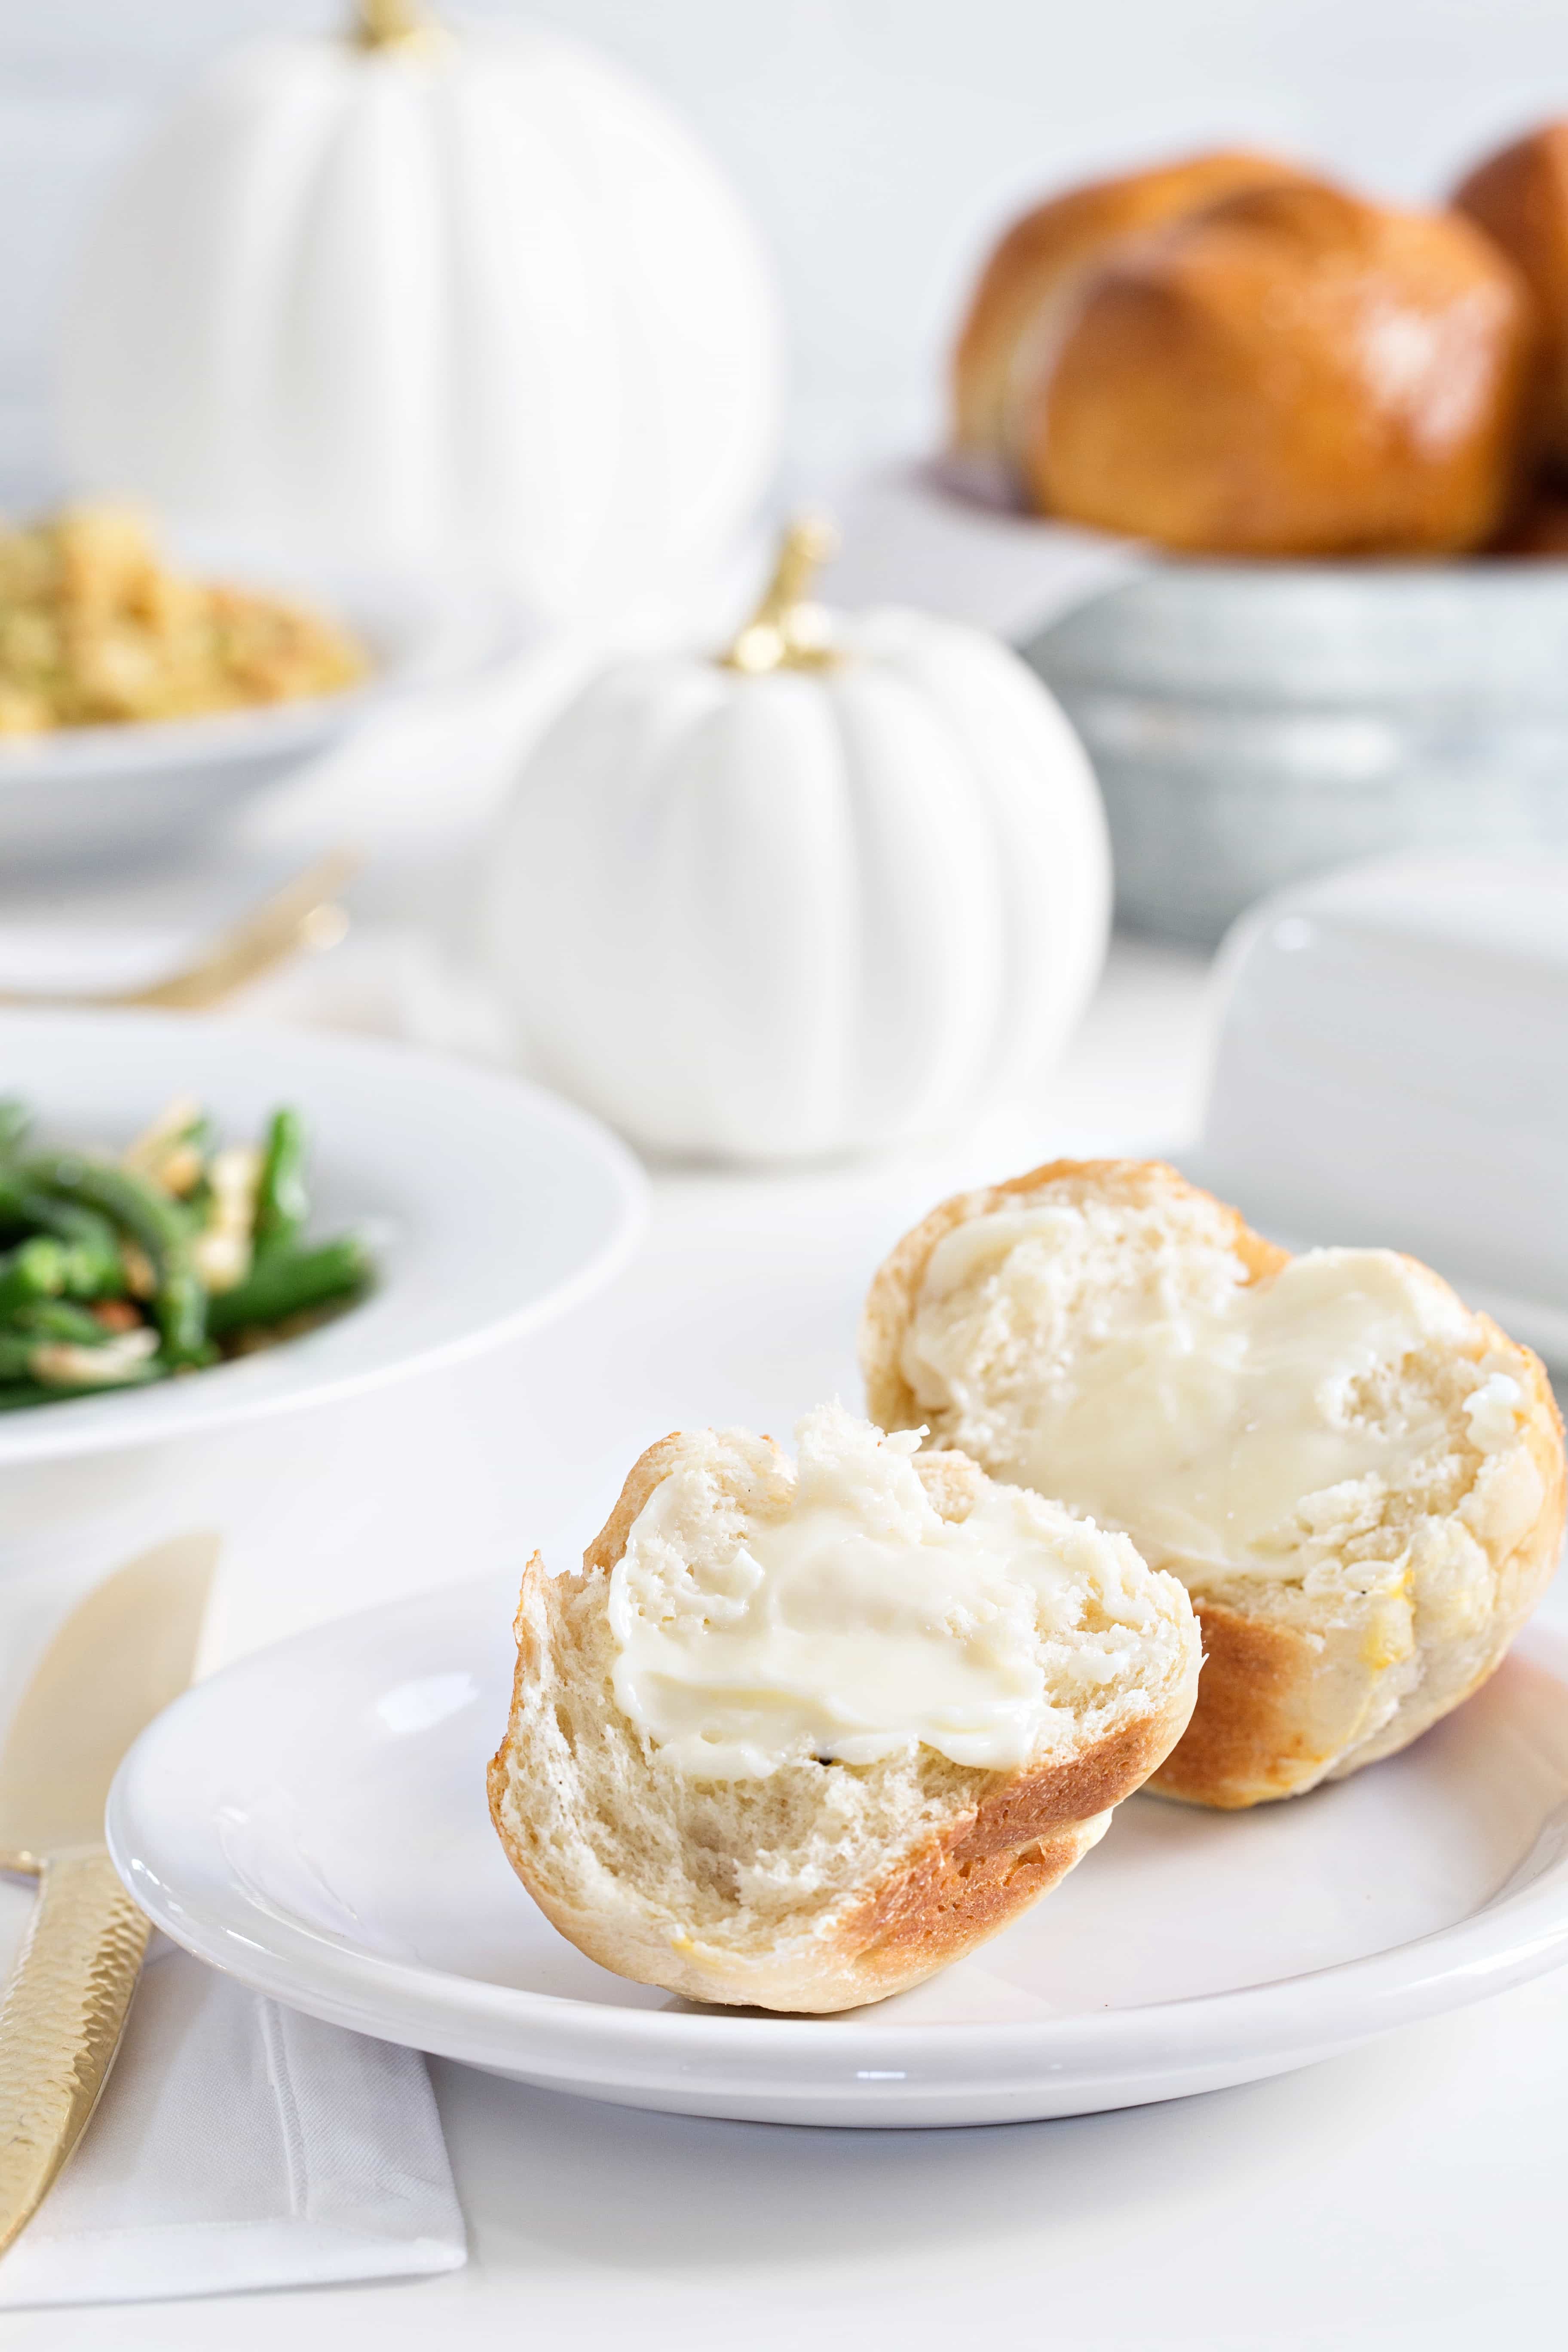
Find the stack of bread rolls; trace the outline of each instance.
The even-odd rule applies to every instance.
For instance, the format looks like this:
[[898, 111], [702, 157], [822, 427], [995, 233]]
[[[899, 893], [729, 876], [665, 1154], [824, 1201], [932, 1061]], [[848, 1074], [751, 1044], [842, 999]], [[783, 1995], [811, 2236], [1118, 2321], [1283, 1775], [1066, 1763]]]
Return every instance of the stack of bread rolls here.
[[1563, 540], [1542, 486], [1568, 463], [1568, 123], [1548, 125], [1475, 169], [1445, 211], [1403, 211], [1367, 201], [1284, 161], [1242, 152], [1218, 152], [1072, 190], [1033, 209], [1008, 229], [984, 266], [953, 352], [952, 433], [958, 450], [1004, 461], [1035, 510], [1181, 551], [1261, 557], [1444, 556], [1498, 547], [1556, 552]]

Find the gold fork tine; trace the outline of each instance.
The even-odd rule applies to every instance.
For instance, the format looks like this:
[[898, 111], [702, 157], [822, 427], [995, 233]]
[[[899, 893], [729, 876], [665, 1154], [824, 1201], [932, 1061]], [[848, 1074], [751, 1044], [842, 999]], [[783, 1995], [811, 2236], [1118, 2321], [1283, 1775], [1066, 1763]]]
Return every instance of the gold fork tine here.
[[0, 992], [0, 1004], [16, 1007], [151, 1008], [195, 1011], [209, 1008], [297, 953], [332, 946], [345, 934], [349, 919], [334, 896], [363, 861], [355, 852], [341, 847], [328, 853], [268, 900], [214, 938], [191, 962], [157, 982], [123, 990], [94, 993], [48, 993], [20, 991]]

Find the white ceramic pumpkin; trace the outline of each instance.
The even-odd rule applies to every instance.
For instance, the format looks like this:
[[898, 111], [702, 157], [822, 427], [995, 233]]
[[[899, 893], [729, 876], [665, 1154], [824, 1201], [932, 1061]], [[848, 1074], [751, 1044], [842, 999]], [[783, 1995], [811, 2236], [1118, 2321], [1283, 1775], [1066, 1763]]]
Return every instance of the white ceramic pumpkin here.
[[680, 655], [626, 661], [604, 672], [561, 717], [529, 762], [497, 847], [487, 925], [489, 962], [538, 1066], [644, 1147], [662, 1153], [773, 1162], [863, 1151], [949, 1131], [1011, 1082], [1047, 1066], [1079, 1017], [1102, 961], [1109, 923], [1110, 867], [1101, 806], [1086, 757], [1055, 702], [1023, 663], [994, 639], [950, 622], [890, 608], [831, 622], [800, 601], [802, 572], [816, 551], [797, 528], [760, 614], [724, 659]]
[[281, 41], [236, 55], [179, 107], [110, 194], [68, 305], [61, 359], [62, 433], [69, 467], [87, 487], [136, 493], [174, 517], [289, 552], [372, 567], [466, 566], [505, 576], [552, 617], [593, 617], [701, 576], [754, 513], [777, 460], [782, 402], [781, 327], [770, 271], [751, 226], [719, 173], [656, 100], [593, 54], [549, 36], [491, 26], [454, 33], [410, 24], [410, 0], [362, 0], [358, 37]]

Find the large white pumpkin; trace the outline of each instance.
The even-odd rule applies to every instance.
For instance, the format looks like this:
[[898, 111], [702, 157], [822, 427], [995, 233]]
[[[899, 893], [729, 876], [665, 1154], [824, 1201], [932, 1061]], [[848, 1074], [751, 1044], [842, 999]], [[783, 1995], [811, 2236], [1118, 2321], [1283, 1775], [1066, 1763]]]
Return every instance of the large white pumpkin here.
[[834, 622], [826, 652], [820, 617], [776, 589], [728, 661], [681, 655], [623, 662], [603, 673], [560, 718], [528, 765], [497, 849], [487, 925], [490, 965], [544, 1073], [651, 1150], [764, 1161], [863, 1151], [946, 1131], [1025, 1073], [1043, 1070], [1077, 1020], [1103, 961], [1110, 878], [1101, 806], [1086, 758], [1055, 702], [1025, 665], [994, 639], [945, 621], [890, 608]]
[[[110, 193], [82, 263], [64, 325], [60, 394], [67, 462], [86, 486], [141, 494], [169, 514], [316, 560], [402, 568], [459, 564], [505, 575], [553, 617], [594, 616], [700, 577], [753, 513], [776, 462], [781, 417], [781, 330], [772, 278], [752, 230], [719, 173], [656, 100], [593, 54], [540, 33], [488, 26], [413, 37], [291, 39], [236, 55], [176, 110]], [[395, 36], [406, 5], [363, 0], [363, 16]]]

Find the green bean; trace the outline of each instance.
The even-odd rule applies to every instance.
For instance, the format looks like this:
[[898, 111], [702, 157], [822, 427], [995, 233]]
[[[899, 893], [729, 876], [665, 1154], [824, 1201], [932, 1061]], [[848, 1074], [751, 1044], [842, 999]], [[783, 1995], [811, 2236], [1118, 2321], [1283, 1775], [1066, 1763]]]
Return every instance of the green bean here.
[[[41, 1150], [28, 1143], [29, 1121], [20, 1104], [0, 1097], [0, 1412], [157, 1381], [174, 1372], [217, 1360], [216, 1336], [281, 1337], [295, 1319], [353, 1299], [367, 1286], [374, 1271], [365, 1244], [352, 1235], [311, 1246], [303, 1239], [310, 1215], [305, 1123], [293, 1106], [280, 1106], [268, 1119], [258, 1153], [235, 1153], [217, 1162], [220, 1181], [213, 1184], [212, 1130], [205, 1118], [181, 1112], [154, 1130], [162, 1154], [132, 1149], [128, 1164], [71, 1150]], [[214, 1295], [206, 1288], [207, 1240], [233, 1223], [234, 1259], [249, 1244], [250, 1268], [241, 1284]], [[124, 1299], [134, 1286], [138, 1307], [90, 1312], [86, 1302]], [[167, 1162], [184, 1153], [184, 1164], [171, 1171], [186, 1191], [177, 1199], [162, 1181]]]
[[89, 1396], [116, 1395], [126, 1389], [149, 1385], [167, 1377], [169, 1366], [154, 1360], [110, 1384], [58, 1385], [44, 1383], [28, 1378], [9, 1379], [0, 1372], [0, 1413]]
[[11, 1327], [42, 1339], [67, 1341], [77, 1345], [101, 1346], [121, 1336], [98, 1320], [88, 1309], [61, 1297], [37, 1300], [14, 1309], [10, 1318]]
[[252, 1240], [257, 1256], [294, 1245], [304, 1230], [310, 1209], [305, 1179], [306, 1133], [300, 1112], [285, 1106], [275, 1112], [268, 1125], [258, 1191]]
[[206, 1296], [193, 1257], [190, 1223], [176, 1202], [127, 1171], [73, 1153], [43, 1154], [26, 1163], [26, 1173], [30, 1181], [101, 1213], [143, 1250], [153, 1261], [156, 1281], [154, 1308], [166, 1358], [172, 1365], [198, 1364], [211, 1360], [206, 1338]]
[[46, 1194], [35, 1192], [22, 1195], [23, 1204], [33, 1223], [68, 1244], [71, 1253], [66, 1294], [78, 1297], [123, 1297], [126, 1286], [123, 1260], [113, 1226], [106, 1217], [72, 1201], [52, 1199]]
[[[35, 1234], [10, 1254], [0, 1257], [0, 1321], [15, 1315], [16, 1309], [32, 1300], [60, 1297], [92, 1298], [102, 1295], [105, 1287], [96, 1256], [77, 1244], [67, 1244], [46, 1234]], [[123, 1276], [116, 1257], [116, 1276], [123, 1288]]]
[[9, 1315], [15, 1308], [34, 1300], [58, 1296], [67, 1287], [68, 1253], [58, 1240], [37, 1234], [0, 1258], [0, 1318]]
[[74, 1253], [66, 1286], [70, 1296], [92, 1297], [122, 1295], [125, 1287], [123, 1265], [114, 1228], [104, 1216], [72, 1201], [61, 1200], [16, 1181], [14, 1175], [0, 1169], [0, 1225], [27, 1234], [45, 1233], [70, 1245]]
[[209, 1302], [209, 1328], [215, 1335], [222, 1336], [247, 1326], [273, 1324], [285, 1318], [355, 1294], [365, 1286], [373, 1271], [368, 1253], [357, 1236], [350, 1235], [309, 1248], [274, 1252], [258, 1259], [245, 1281], [215, 1296]]
[[8, 1164], [0, 1158], [0, 1226], [26, 1230], [32, 1222], [26, 1212], [25, 1190], [17, 1175], [14, 1163]]

